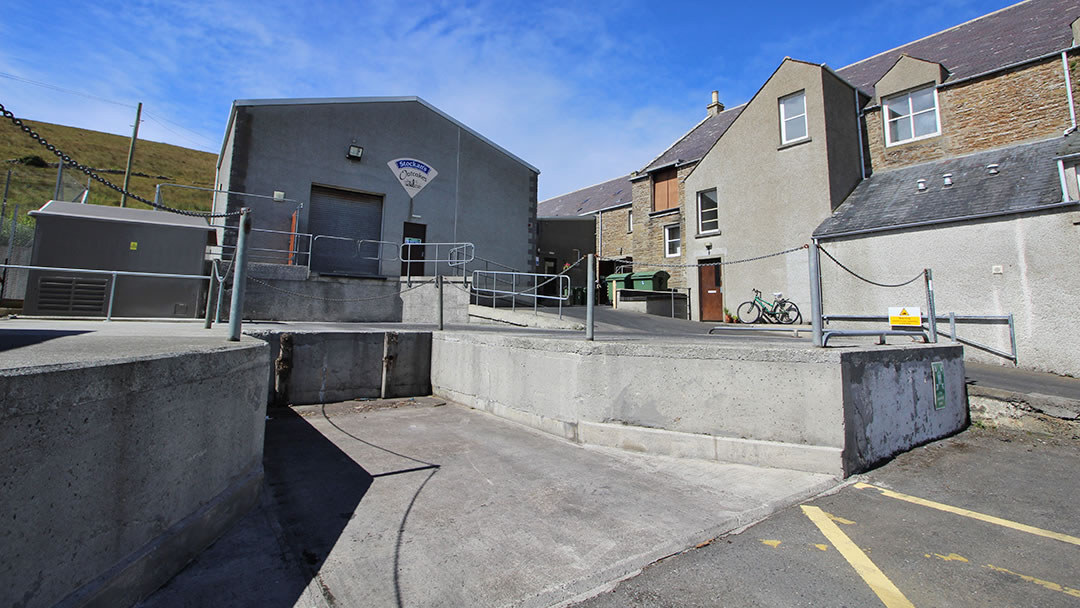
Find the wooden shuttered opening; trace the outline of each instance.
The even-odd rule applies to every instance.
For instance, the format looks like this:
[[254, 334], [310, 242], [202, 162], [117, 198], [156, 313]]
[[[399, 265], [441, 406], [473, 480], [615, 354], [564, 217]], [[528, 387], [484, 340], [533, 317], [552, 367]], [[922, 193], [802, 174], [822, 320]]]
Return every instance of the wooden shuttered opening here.
[[654, 172], [653, 179], [653, 211], [661, 211], [678, 207], [679, 203], [678, 190], [677, 170], [674, 168]]

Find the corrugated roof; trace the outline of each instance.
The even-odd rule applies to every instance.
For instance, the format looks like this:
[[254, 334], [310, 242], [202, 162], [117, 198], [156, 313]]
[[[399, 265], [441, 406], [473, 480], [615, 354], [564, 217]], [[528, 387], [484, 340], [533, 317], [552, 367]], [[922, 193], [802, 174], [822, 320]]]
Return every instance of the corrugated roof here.
[[[985, 73], [1073, 47], [1071, 23], [1080, 16], [1080, 0], [1028, 0], [849, 65], [836, 71], [844, 78], [870, 95], [874, 96], [874, 85], [895, 63], [901, 54], [942, 64], [950, 73], [945, 83]], [[872, 34], [874, 28], [865, 28], [862, 32]]]
[[56, 216], [89, 218], [104, 221], [135, 223], [146, 223], [158, 225], [167, 225], [208, 230], [213, 230], [204, 218], [166, 212], [126, 207], [123, 208], [92, 204], [86, 204], [58, 201], [49, 201], [41, 209], [29, 212], [33, 216]]
[[623, 204], [628, 204], [632, 202], [632, 186], [629, 175], [627, 175], [566, 194], [539, 202], [537, 206], [537, 218], [545, 218], [565, 216], [576, 216]]
[[[1063, 138], [1057, 137], [1049, 140], [941, 160], [874, 174], [860, 183], [842, 205], [813, 232], [817, 238], [834, 237], [848, 233], [891, 229], [914, 225], [951, 222], [978, 217], [1016, 213], [1062, 202], [1062, 192], [1055, 158], [1063, 144]], [[918, 179], [926, 179], [927, 190], [921, 192], [917, 189]], [[944, 174], [952, 174], [953, 186], [944, 187]], [[997, 163], [999, 173], [993, 176], [986, 167]]]

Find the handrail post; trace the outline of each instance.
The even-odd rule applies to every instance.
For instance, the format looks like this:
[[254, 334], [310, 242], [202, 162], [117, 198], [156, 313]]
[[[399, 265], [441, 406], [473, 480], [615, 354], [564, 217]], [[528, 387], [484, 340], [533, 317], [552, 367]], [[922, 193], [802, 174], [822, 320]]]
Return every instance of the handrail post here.
[[438, 292], [438, 330], [442, 331], [444, 328], [444, 284], [442, 275], [438, 274], [436, 276], [436, 285]]
[[588, 342], [594, 340], [594, 325], [595, 281], [595, 271], [594, 254], [589, 252], [587, 262], [587, 304], [586, 325], [585, 329], [586, 333], [585, 338]]
[[809, 261], [811, 308], [811, 318], [813, 338], [813, 345], [817, 347], [824, 347], [826, 342], [823, 338], [823, 304], [821, 286], [820, 253], [817, 239], [813, 239], [812, 243], [809, 249]]
[[936, 312], [933, 285], [932, 269], [926, 268], [924, 271], [926, 286], [928, 309], [928, 325], [930, 342], [937, 343], [938, 341]]
[[1016, 341], [1014, 317], [1013, 313], [1008, 313], [1008, 324], [1010, 336], [1011, 348], [1011, 352], [1014, 366], [1018, 366], [1018, 355]]
[[112, 279], [110, 287], [110, 291], [109, 302], [107, 312], [106, 321], [111, 321], [111, 320], [115, 298], [116, 286], [117, 278], [118, 274], [114, 272], [112, 275]]
[[958, 342], [956, 330], [956, 317], [955, 310], [949, 313], [950, 330], [950, 334], [952, 338], [953, 344]]
[[241, 208], [240, 227], [236, 252], [234, 260], [233, 290], [230, 311], [228, 341], [240, 341], [246, 278], [247, 244], [247, 237], [251, 230], [251, 208]]
[[211, 266], [211, 275], [208, 282], [208, 290], [206, 299], [204, 325], [204, 329], [212, 329], [212, 307], [214, 290], [218, 266], [218, 261], [214, 259]]

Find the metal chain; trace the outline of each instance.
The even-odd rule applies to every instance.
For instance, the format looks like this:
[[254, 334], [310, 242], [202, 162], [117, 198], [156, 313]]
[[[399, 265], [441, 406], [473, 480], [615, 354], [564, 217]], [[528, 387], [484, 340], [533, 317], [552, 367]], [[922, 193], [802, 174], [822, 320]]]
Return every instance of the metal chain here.
[[905, 286], [912, 283], [925, 276], [925, 271], [921, 271], [918, 275], [903, 283], [891, 284], [876, 282], [861, 276], [856, 273], [840, 262], [827, 251], [819, 245], [819, 250], [823, 253], [841, 268], [856, 278], [870, 284], [885, 288], [896, 288]]
[[413, 286], [400, 291], [384, 295], [364, 298], [345, 298], [341, 299], [333, 298], [326, 298], [292, 291], [277, 287], [259, 279], [248, 277], [249, 281], [254, 282], [276, 291], [298, 297], [328, 302], [338, 302], [342, 303], [355, 302], [364, 302], [396, 297], [400, 295], [419, 288], [425, 285], [434, 284], [435, 280], [426, 281], [418, 283]]
[[[716, 266], [725, 266], [756, 261], [788, 254], [809, 248], [809, 245], [805, 244], [801, 246], [759, 256], [730, 261], [725, 261], [705, 263], [679, 264], [645, 263], [637, 261], [629, 262], [629, 264], [640, 267], [679, 268], [705, 267]], [[625, 259], [599, 257], [598, 260], [605, 261], [627, 263]]]
[[61, 159], [63, 163], [83, 173], [100, 183], [109, 188], [159, 210], [181, 215], [206, 218], [227, 217], [239, 216], [244, 212], [240, 210], [218, 214], [185, 210], [168, 207], [126, 191], [98, 174], [91, 168], [78, 162], [54, 146], [15, 116], [0, 103], [0, 113], [34, 140]]

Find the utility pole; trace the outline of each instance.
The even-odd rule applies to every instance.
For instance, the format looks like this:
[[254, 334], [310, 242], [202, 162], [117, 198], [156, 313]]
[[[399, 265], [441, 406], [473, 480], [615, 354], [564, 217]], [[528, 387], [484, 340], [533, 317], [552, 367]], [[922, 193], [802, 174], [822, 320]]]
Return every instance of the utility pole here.
[[125, 208], [126, 204], [127, 192], [128, 191], [135, 148], [141, 117], [142, 103], [138, 102], [136, 117], [132, 136], [129, 148], [129, 152], [128, 156], [121, 197], [120, 206]]

